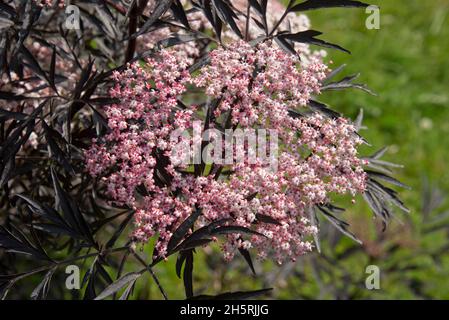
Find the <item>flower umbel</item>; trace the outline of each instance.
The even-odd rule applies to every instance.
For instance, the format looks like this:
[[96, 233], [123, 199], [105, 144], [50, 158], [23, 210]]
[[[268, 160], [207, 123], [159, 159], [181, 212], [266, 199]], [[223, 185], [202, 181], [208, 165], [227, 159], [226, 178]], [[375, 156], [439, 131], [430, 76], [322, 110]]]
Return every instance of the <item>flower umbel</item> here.
[[[238, 248], [256, 248], [259, 257], [264, 258], [272, 251], [277, 262], [295, 258], [311, 250], [313, 246], [308, 236], [317, 232], [317, 228], [309, 223], [307, 211], [312, 205], [328, 203], [332, 193], [355, 195], [365, 189], [365, 176], [356, 148], [362, 141], [356, 134], [354, 126], [344, 118], [330, 119], [318, 114], [307, 114], [302, 117], [291, 117], [289, 110], [305, 110], [311, 95], [320, 93], [320, 84], [329, 70], [318, 55], [309, 55], [308, 62], [301, 62], [299, 58], [284, 52], [268, 41], [253, 47], [244, 42], [234, 42], [225, 48], [220, 47], [210, 53], [211, 62], [193, 77], [187, 72], [188, 58], [176, 54], [176, 50], [163, 50], [142, 65], [135, 63], [123, 72], [114, 74], [116, 84], [110, 95], [120, 101], [105, 108], [111, 132], [99, 140], [86, 152], [87, 168], [92, 175], [100, 177], [114, 203], [131, 206], [136, 212], [133, 239], [144, 243], [151, 237], [158, 235], [156, 250], [161, 256], [167, 255], [167, 245], [175, 230], [197, 209], [202, 212], [196, 224], [197, 229], [219, 220], [224, 225], [242, 227], [254, 231], [249, 237], [244, 232], [226, 233], [226, 240], [222, 246], [225, 258], [231, 259]], [[191, 85], [217, 103], [209, 120], [209, 126], [270, 128], [277, 131], [281, 140], [279, 150], [279, 168], [274, 172], [261, 161], [250, 163], [246, 161], [236, 162], [227, 169], [231, 174], [221, 175], [223, 168], [213, 164], [211, 169], [191, 172], [187, 166], [178, 166], [172, 150], [177, 146], [169, 138], [175, 129], [191, 130], [193, 118], [202, 118], [201, 108], [180, 102], [184, 97], [187, 102]]]

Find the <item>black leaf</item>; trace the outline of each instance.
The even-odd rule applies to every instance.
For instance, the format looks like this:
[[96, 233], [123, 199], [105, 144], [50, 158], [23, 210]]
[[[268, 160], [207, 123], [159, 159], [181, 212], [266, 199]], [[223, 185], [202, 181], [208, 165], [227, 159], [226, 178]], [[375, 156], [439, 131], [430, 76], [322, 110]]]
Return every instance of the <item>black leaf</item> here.
[[45, 299], [47, 295], [49, 290], [52, 277], [54, 273], [57, 269], [57, 265], [56, 267], [51, 268], [45, 275], [43, 279], [39, 284], [33, 291], [30, 297], [33, 300], [41, 299]]
[[49, 150], [51, 157], [55, 159], [65, 169], [68, 174], [76, 174], [70, 162], [67, 158], [67, 156], [63, 150], [57, 145], [56, 139], [63, 142], [63, 143], [67, 144], [67, 141], [61, 136], [59, 132], [49, 127], [43, 119], [42, 124], [45, 131], [45, 135], [48, 145]]
[[212, 2], [221, 20], [229, 25], [234, 32], [241, 38], [243, 38], [243, 36], [234, 19], [238, 19], [237, 15], [234, 12], [229, 6], [227, 3], [222, 0], [212, 0]]
[[55, 83], [55, 75], [56, 57], [56, 47], [53, 47], [53, 49], [50, 66], [49, 77], [49, 83], [55, 92], [57, 92], [57, 89]]
[[341, 114], [331, 109], [326, 105], [324, 103], [313, 100], [309, 100], [308, 105], [313, 111], [316, 111], [323, 114], [328, 117], [334, 119], [341, 117]]
[[[202, 245], [201, 243], [196, 241], [204, 239], [208, 237], [213, 237], [212, 232], [216, 227], [232, 220], [232, 219], [228, 218], [224, 218], [216, 221], [211, 222], [209, 225], [202, 227], [195, 231], [186, 238], [175, 250], [175, 251], [184, 250], [188, 247], [191, 247], [196, 244], [198, 245]], [[206, 244], [211, 239], [207, 239], [207, 240]]]
[[186, 258], [187, 251], [181, 251], [178, 255], [176, 263], [176, 273], [179, 279], [180, 277], [181, 279], [181, 275], [182, 265], [183, 265]]
[[55, 170], [52, 166], [51, 172], [55, 193], [55, 197], [56, 207], [59, 207], [62, 211], [66, 220], [70, 226], [80, 234], [83, 235], [86, 240], [93, 244], [95, 242], [93, 238], [89, 227], [78, 207], [74, 201], [62, 188]]
[[121, 289], [125, 286], [131, 283], [133, 283], [143, 274], [140, 272], [132, 272], [125, 275], [114, 282], [105, 288], [95, 299], [96, 300], [102, 300], [115, 293]]
[[195, 208], [197, 209], [187, 218], [186, 218], [174, 232], [168, 243], [167, 247], [167, 251], [170, 253], [178, 244], [181, 240], [194, 225], [196, 221], [201, 214], [201, 210], [199, 208]]
[[184, 268], [183, 277], [185, 292], [187, 298], [191, 298], [193, 295], [193, 250], [191, 250], [186, 252], [185, 264]]
[[50, 221], [58, 225], [59, 226], [64, 228], [68, 228], [68, 225], [58, 212], [44, 203], [41, 204], [36, 201], [35, 201], [24, 195], [18, 194], [17, 193], [16, 197], [20, 198], [27, 202], [28, 208], [34, 213], [39, 216], [42, 216], [46, 218]]
[[122, 233], [131, 220], [134, 215], [134, 211], [128, 214], [128, 215], [121, 223], [117, 229], [114, 233], [110, 240], [107, 242], [106, 247], [106, 248], [110, 248], [113, 247], [116, 241]]
[[138, 32], [134, 34], [131, 38], [135, 38], [147, 32], [154, 23], [170, 8], [173, 2], [173, 0], [160, 0], [156, 2], [156, 6], [150, 16], [139, 30]]
[[50, 260], [46, 254], [35, 247], [23, 236], [16, 236], [12, 234], [12, 233], [2, 226], [0, 226], [0, 247], [4, 248], [8, 252], [18, 253], [33, 256], [38, 259], [43, 260]]
[[251, 256], [248, 250], [247, 250], [243, 248], [240, 248], [238, 249], [241, 254], [244, 258], [251, 270], [253, 274], [253, 275], [257, 275], [256, 274], [253, 264]]
[[21, 121], [26, 119], [27, 117], [27, 115], [23, 113], [19, 112], [14, 112], [3, 109], [0, 109], [0, 121], [3, 121], [11, 119], [17, 120]]
[[208, 54], [206, 54], [202, 57], [190, 67], [189, 68], [189, 72], [192, 73], [198, 70], [210, 62], [210, 58]]
[[190, 25], [182, 4], [180, 1], [181, 0], [174, 0], [170, 8], [174, 15], [176, 19], [178, 19], [186, 28], [190, 29]]
[[323, 8], [346, 7], [358, 7], [365, 8], [369, 6], [368, 4], [359, 1], [345, 0], [308, 0], [290, 8], [289, 12], [297, 12], [318, 9]]
[[197, 35], [191, 35], [175, 34], [171, 37], [166, 39], [160, 40], [157, 44], [158, 47], [165, 47], [163, 48], [174, 46], [185, 43], [193, 41], [196, 41], [204, 38], [204, 37]]
[[138, 280], [136, 279], [131, 281], [130, 281], [127, 287], [124, 291], [122, 295], [120, 296], [119, 300], [128, 300], [130, 296], [131, 295], [132, 295], [136, 281]]
[[406, 189], [410, 190], [412, 189], [408, 186], [402, 183], [396, 179], [387, 175], [382, 173], [369, 170], [365, 170], [365, 171], [369, 176], [373, 178], [377, 178], [385, 181], [389, 183]]
[[211, 242], [213, 240], [209, 238], [201, 238], [203, 239], [199, 239], [187, 241], [184, 242], [176, 248], [173, 252], [176, 252], [180, 250], [184, 251], [196, 248], [197, 247], [203, 246]]
[[348, 229], [349, 224], [339, 219], [333, 215], [328, 211], [321, 206], [317, 206], [319, 210], [323, 213], [324, 217], [336, 227], [337, 229], [350, 238], [359, 243], [362, 244], [362, 242], [351, 232]]
[[270, 216], [258, 213], [257, 215], [256, 213], [256, 218], [258, 222], [268, 223], [269, 224], [273, 224], [281, 226], [282, 224], [275, 219]]
[[367, 87], [366, 85], [357, 83], [353, 83], [352, 81], [359, 77], [360, 74], [356, 74], [354, 75], [348, 76], [340, 80], [341, 81], [333, 82], [329, 83], [321, 87], [321, 91], [338, 90], [342, 90], [350, 88], [353, 88], [361, 90], [375, 96], [376, 94]]
[[245, 227], [239, 226], [220, 226], [222, 227], [218, 227], [211, 232], [213, 234], [231, 234], [240, 233], [256, 235], [266, 237], [266, 236], [258, 232]]
[[298, 56], [298, 54], [295, 49], [293, 45], [288, 41], [285, 39], [281, 37], [275, 37], [274, 39], [279, 46], [285, 51], [290, 54]]
[[332, 79], [343, 70], [346, 66], [346, 64], [343, 64], [338, 67], [332, 70], [323, 81], [323, 83], [327, 83], [328, 81]]
[[20, 51], [20, 53], [26, 63], [24, 64], [28, 67], [39, 77], [51, 85], [50, 81], [48, 77], [39, 64], [35, 59], [28, 49], [23, 46], [21, 46]]
[[221, 21], [218, 17], [215, 10], [211, 7], [211, 5], [210, 1], [202, 1], [202, 6], [201, 8], [204, 13], [204, 14], [209, 21], [212, 26], [213, 27], [217, 37], [221, 42], [222, 21], [221, 23]]
[[327, 41], [315, 38], [323, 33], [313, 30], [309, 30], [300, 32], [294, 34], [284, 33], [277, 35], [277, 38], [302, 43], [307, 43], [328, 48], [336, 49], [350, 54], [350, 51], [338, 45], [326, 42]]

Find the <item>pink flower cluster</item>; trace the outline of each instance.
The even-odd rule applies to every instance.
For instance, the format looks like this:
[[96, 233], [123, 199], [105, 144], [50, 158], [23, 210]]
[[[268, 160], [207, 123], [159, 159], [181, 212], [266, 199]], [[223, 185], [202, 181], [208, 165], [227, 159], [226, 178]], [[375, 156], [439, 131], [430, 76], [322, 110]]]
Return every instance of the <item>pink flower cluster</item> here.
[[308, 63], [300, 63], [299, 58], [283, 51], [271, 43], [267, 42], [254, 47], [243, 41], [233, 42], [228, 48], [220, 48], [210, 53], [211, 63], [202, 69], [201, 75], [193, 80], [198, 87], [204, 87], [206, 94], [212, 97], [222, 99], [220, 106], [215, 111], [216, 117], [232, 109], [232, 122], [245, 127], [252, 126], [256, 123], [276, 128], [284, 125], [286, 119], [291, 119], [288, 115], [288, 109], [306, 105], [313, 93], [319, 93], [320, 81], [324, 79], [328, 70], [327, 66], [323, 64], [319, 56], [310, 56]]
[[[158, 160], [164, 159], [171, 154], [170, 133], [177, 128], [188, 127], [193, 110], [177, 110], [177, 96], [181, 94], [186, 90], [185, 83], [191, 79], [186, 69], [187, 65], [176, 56], [167, 51], [162, 51], [157, 59], [148, 59], [145, 69], [135, 63], [122, 73], [115, 72], [114, 79], [118, 84], [110, 91], [111, 97], [120, 99], [120, 103], [105, 108], [111, 133], [105, 136], [103, 141], [99, 141], [86, 153], [88, 170], [94, 176], [101, 174], [107, 167], [116, 166], [114, 172], [104, 179], [107, 183], [109, 193], [116, 202], [124, 204], [132, 204], [136, 201], [134, 194], [136, 186], [143, 185], [150, 193], [157, 189], [154, 177], [154, 168]], [[174, 170], [168, 167], [164, 169]]]
[[[85, 152], [87, 168], [91, 175], [100, 177], [113, 201], [131, 206], [136, 212], [133, 239], [145, 243], [150, 237], [158, 236], [156, 249], [162, 256], [167, 254], [167, 244], [175, 230], [197, 208], [201, 210], [201, 215], [196, 224], [197, 228], [225, 218], [228, 225], [247, 227], [264, 235], [229, 234], [222, 247], [226, 259], [231, 259], [239, 248], [255, 248], [261, 259], [272, 253], [278, 262], [295, 258], [313, 249], [310, 236], [318, 231], [308, 220], [307, 209], [314, 205], [329, 202], [333, 193], [354, 195], [364, 191], [366, 177], [362, 167], [363, 163], [357, 156], [357, 146], [363, 142], [356, 134], [354, 126], [346, 119], [329, 119], [316, 113], [293, 119], [288, 110], [304, 108], [312, 94], [319, 94], [320, 84], [328, 70], [319, 57], [312, 55], [306, 63], [267, 42], [254, 47], [244, 42], [235, 42], [224, 48], [220, 47], [210, 53], [211, 61], [193, 78], [187, 71], [188, 59], [172, 50], [163, 50], [144, 64], [133, 64], [125, 71], [114, 75], [117, 84], [111, 91], [111, 96], [121, 101], [107, 107], [106, 112], [111, 133], [95, 141], [90, 149]], [[185, 106], [177, 101], [189, 93], [188, 88], [193, 85], [211, 99], [220, 100], [215, 111], [216, 121], [230, 114], [231, 123], [236, 127], [270, 128], [277, 131], [280, 138], [278, 170], [274, 171], [261, 161], [256, 163], [238, 162], [228, 168], [232, 174], [217, 178], [212, 174], [201, 176], [185, 172], [188, 168], [176, 166], [177, 160], [171, 151], [176, 147], [169, 135], [176, 129], [192, 129], [192, 120], [203, 115], [196, 106]], [[277, 220], [276, 224], [258, 219], [258, 215]]]

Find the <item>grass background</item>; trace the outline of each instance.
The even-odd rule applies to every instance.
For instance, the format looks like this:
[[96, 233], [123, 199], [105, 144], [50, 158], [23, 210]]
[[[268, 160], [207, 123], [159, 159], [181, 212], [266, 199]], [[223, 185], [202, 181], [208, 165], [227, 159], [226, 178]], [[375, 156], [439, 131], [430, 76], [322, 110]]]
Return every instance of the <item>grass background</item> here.
[[[338, 264], [326, 267], [325, 258], [315, 254], [301, 259], [297, 264], [278, 267], [266, 262], [255, 262], [259, 277], [252, 277], [244, 264], [237, 261], [230, 266], [225, 264], [215, 255], [198, 254], [198, 263], [194, 270], [196, 289], [201, 292], [210, 293], [226, 290], [257, 289], [263, 286], [274, 286], [272, 298], [294, 299], [299, 298], [351, 298], [384, 299], [449, 298], [449, 271], [447, 219], [442, 228], [428, 232], [424, 208], [429, 205], [423, 194], [424, 185], [428, 183], [438, 189], [443, 197], [449, 189], [449, 173], [446, 169], [449, 156], [449, 70], [449, 0], [422, 1], [418, 0], [373, 0], [369, 2], [380, 7], [381, 26], [379, 30], [368, 30], [364, 25], [368, 15], [361, 9], [331, 9], [308, 12], [313, 28], [324, 33], [321, 38], [349, 49], [352, 55], [329, 50], [329, 57], [335, 67], [346, 64], [344, 75], [361, 72], [359, 82], [365, 83], [379, 95], [371, 96], [356, 90], [327, 93], [319, 98], [347, 116], [355, 118], [360, 108], [364, 108], [366, 130], [362, 133], [373, 146], [362, 149], [362, 154], [369, 154], [384, 146], [390, 146], [385, 159], [406, 166], [396, 172], [399, 179], [412, 187], [411, 191], [401, 191], [401, 195], [411, 210], [410, 216], [398, 215], [403, 224], [394, 221], [385, 234], [380, 231], [367, 206], [360, 201], [345, 214], [355, 233], [364, 240], [364, 246], [354, 254], [338, 259]], [[165, 267], [159, 269], [160, 276], [172, 298], [183, 298], [182, 285], [174, 273], [174, 261], [169, 261]], [[381, 289], [369, 291], [364, 288], [366, 266], [373, 263], [379, 266], [381, 273]], [[323, 254], [333, 255], [353, 249], [353, 243], [344, 237], [331, 244], [324, 241]], [[430, 212], [430, 219], [447, 210], [447, 202], [443, 201], [441, 205]], [[139, 297], [158, 296], [154, 288]]]

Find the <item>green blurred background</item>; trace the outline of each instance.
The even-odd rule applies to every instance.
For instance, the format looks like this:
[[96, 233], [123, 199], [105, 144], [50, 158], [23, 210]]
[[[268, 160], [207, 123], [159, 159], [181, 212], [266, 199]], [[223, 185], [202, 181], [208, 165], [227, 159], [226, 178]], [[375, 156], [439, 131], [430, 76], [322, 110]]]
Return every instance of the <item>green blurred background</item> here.
[[[399, 179], [412, 187], [411, 191], [399, 191], [412, 213], [408, 215], [399, 212], [386, 231], [382, 231], [361, 199], [344, 214], [353, 231], [365, 244], [361, 246], [335, 232], [324, 222], [322, 226], [323, 251], [321, 255], [315, 253], [299, 259], [296, 264], [287, 264], [279, 267], [268, 262], [255, 262], [258, 276], [253, 277], [241, 258], [236, 258], [231, 266], [224, 264], [219, 254], [197, 254], [194, 274], [197, 294], [231, 290], [256, 289], [266, 285], [275, 288], [270, 298], [293, 299], [449, 299], [449, 224], [448, 205], [445, 196], [449, 188], [449, 173], [446, 169], [449, 156], [449, 37], [449, 0], [422, 1], [418, 0], [373, 0], [369, 2], [380, 7], [380, 30], [368, 30], [364, 24], [368, 16], [363, 10], [343, 9], [320, 10], [308, 13], [313, 28], [324, 33], [321, 38], [340, 45], [350, 50], [352, 55], [329, 50], [328, 59], [333, 60], [335, 66], [348, 64], [341, 76], [361, 72], [359, 82], [366, 83], [379, 96], [372, 96], [357, 90], [331, 92], [319, 98], [354, 119], [362, 107], [365, 115], [364, 125], [370, 129], [361, 132], [373, 146], [363, 148], [362, 153], [367, 156], [383, 146], [390, 146], [385, 159], [406, 166], [394, 172]], [[182, 283], [174, 273], [174, 261], [169, 261], [166, 266], [157, 270], [171, 298], [183, 298]], [[365, 288], [366, 266], [376, 264], [380, 271], [380, 290], [369, 290]], [[146, 286], [133, 297], [147, 298], [150, 290], [152, 298], [158, 297], [157, 289]]]

